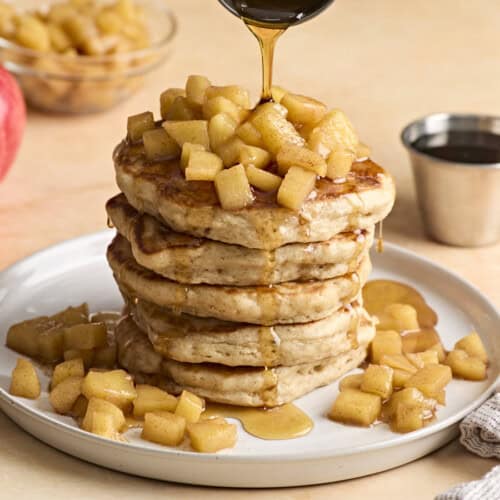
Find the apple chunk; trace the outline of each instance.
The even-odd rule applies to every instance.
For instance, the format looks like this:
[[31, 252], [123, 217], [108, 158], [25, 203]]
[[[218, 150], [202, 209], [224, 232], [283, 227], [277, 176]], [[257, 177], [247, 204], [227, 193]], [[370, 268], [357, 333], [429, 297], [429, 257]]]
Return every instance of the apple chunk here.
[[229, 210], [236, 210], [241, 209], [253, 202], [254, 197], [243, 165], [240, 164], [218, 173], [215, 178], [215, 186], [219, 200], [223, 208]]
[[280, 175], [284, 175], [292, 166], [299, 167], [315, 172], [319, 176], [325, 176], [327, 169], [326, 161], [318, 154], [304, 147], [298, 146], [294, 144], [285, 144], [278, 152], [276, 158]]
[[190, 154], [189, 161], [185, 173], [186, 179], [189, 181], [213, 181], [218, 173], [224, 169], [222, 159], [214, 153], [203, 151], [195, 151]]
[[267, 192], [276, 191], [279, 187], [282, 181], [281, 177], [278, 176], [264, 170], [259, 169], [252, 165], [249, 165], [246, 169], [247, 177], [250, 184], [255, 187], [263, 191]]
[[280, 103], [287, 108], [288, 112], [287, 119], [293, 123], [304, 124], [315, 124], [319, 122], [326, 113], [327, 109], [323, 103], [312, 98], [297, 94], [287, 93], [281, 99]]
[[208, 122], [204, 120], [188, 120], [186, 121], [167, 121], [163, 122], [163, 126], [166, 131], [177, 143], [181, 148], [186, 143], [201, 144], [207, 151], [210, 147], [208, 131]]
[[299, 167], [291, 167], [286, 174], [282, 182], [278, 192], [277, 199], [278, 203], [283, 206], [292, 210], [299, 211], [306, 199], [314, 189], [316, 178], [316, 174], [309, 170], [305, 170]]

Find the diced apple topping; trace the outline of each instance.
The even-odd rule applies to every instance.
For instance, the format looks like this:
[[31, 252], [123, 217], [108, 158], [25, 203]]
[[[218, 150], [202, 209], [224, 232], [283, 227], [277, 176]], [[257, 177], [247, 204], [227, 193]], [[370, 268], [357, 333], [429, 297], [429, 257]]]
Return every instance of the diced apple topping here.
[[257, 147], [248, 145], [244, 145], [240, 147], [239, 153], [240, 151], [239, 161], [245, 166], [251, 165], [255, 167], [260, 169], [266, 167], [271, 161], [271, 155], [264, 149]]
[[205, 96], [207, 89], [211, 86], [211, 82], [206, 77], [198, 75], [192, 75], [188, 77], [186, 84], [186, 97], [189, 103], [201, 106], [205, 103]]
[[224, 168], [222, 160], [220, 157], [213, 153], [204, 151], [193, 151], [190, 155], [187, 167], [185, 171], [186, 180], [191, 181], [213, 181], [218, 173]]
[[185, 121], [167, 121], [163, 122], [163, 126], [166, 131], [177, 143], [181, 148], [185, 142], [203, 145], [205, 149], [209, 150], [208, 122], [204, 120], [187, 120]]
[[196, 144], [185, 142], [182, 147], [180, 162], [181, 168], [185, 169], [188, 165], [190, 156], [192, 152], [205, 151], [205, 147], [200, 144]]
[[484, 380], [486, 377], [486, 363], [479, 358], [470, 356], [465, 350], [455, 349], [447, 354], [445, 362], [451, 369], [455, 377], [462, 378], [468, 380]]
[[299, 167], [291, 167], [286, 174], [280, 186], [277, 197], [278, 203], [287, 208], [297, 211], [299, 211], [307, 197], [311, 194], [315, 186], [316, 174], [309, 170], [305, 170]]
[[243, 165], [239, 164], [228, 169], [222, 171], [217, 174], [215, 178], [215, 187], [221, 204], [224, 209], [233, 210], [241, 209], [252, 203], [253, 199], [253, 194]]
[[285, 144], [278, 152], [276, 158], [278, 165], [278, 170], [281, 175], [285, 175], [292, 166], [300, 167], [314, 172], [319, 176], [324, 177], [327, 171], [327, 166], [325, 161], [321, 156], [305, 147], [298, 146], [294, 144]]
[[[327, 178], [336, 182], [348, 175], [354, 161], [362, 161], [369, 153], [368, 147], [359, 142], [351, 123], [340, 109], [328, 111], [324, 104], [309, 97], [289, 92], [281, 87], [272, 87], [273, 101], [260, 104], [251, 110], [249, 92], [238, 85], [215, 86], [203, 75], [190, 75], [184, 87], [167, 89], [160, 95], [160, 109], [163, 128], [158, 129], [151, 112], [129, 117], [128, 136], [131, 149], [141, 147], [132, 143], [143, 141], [145, 158], [156, 162], [178, 160], [187, 181], [215, 182], [215, 178], [226, 179], [224, 170], [241, 164], [244, 168], [239, 174], [231, 173], [229, 178], [239, 183], [234, 196], [230, 196], [223, 187], [225, 181], [214, 186], [222, 207], [244, 207], [253, 202], [254, 198], [250, 185], [256, 190], [276, 193], [276, 202], [281, 206], [298, 211], [314, 188], [317, 178]], [[55, 338], [48, 340], [47, 356], [57, 349]], [[195, 155], [196, 161], [188, 167], [190, 155], [195, 150], [206, 154]], [[103, 20], [104, 25], [113, 24], [113, 20]], [[216, 157], [222, 160], [222, 169]]]
[[286, 93], [282, 98], [280, 102], [288, 111], [287, 119], [295, 124], [317, 124], [323, 117], [326, 113], [327, 109], [324, 104], [314, 99], [304, 96], [290, 93]]
[[211, 99], [215, 97], [221, 96], [226, 98], [243, 108], [248, 109], [250, 108], [250, 100], [249, 96], [248, 91], [240, 86], [236, 85], [231, 85], [229, 86], [211, 86], [207, 88], [206, 93], [206, 100]]
[[340, 149], [355, 151], [359, 141], [352, 125], [344, 113], [339, 110], [332, 110], [326, 114], [309, 135], [308, 143], [310, 148], [325, 158], [329, 156], [332, 151]]
[[228, 114], [223, 112], [216, 114], [209, 119], [208, 130], [210, 145], [211, 149], [215, 151], [232, 137], [234, 136], [238, 124], [237, 121]]
[[153, 113], [148, 111], [146, 112], [131, 116], [128, 119], [127, 128], [128, 136], [131, 142], [137, 142], [141, 140], [143, 135], [147, 130], [151, 130], [155, 128]]
[[151, 160], [171, 159], [179, 156], [180, 148], [176, 141], [174, 141], [162, 127], [144, 132], [143, 137], [144, 150], [147, 158]]
[[460, 340], [455, 344], [455, 349], [460, 349], [464, 351], [471, 357], [477, 358], [481, 360], [482, 362], [487, 363], [488, 359], [487, 353], [482, 341], [477, 332], [473, 332]]
[[349, 150], [341, 149], [337, 149], [329, 154], [326, 164], [327, 164], [326, 176], [332, 180], [340, 178], [345, 178], [350, 171], [354, 160], [354, 154]]
[[252, 165], [250, 165], [246, 168], [246, 172], [249, 183], [253, 186], [265, 192], [270, 192], [278, 190], [282, 181], [282, 178], [269, 172], [260, 169]]
[[174, 101], [178, 97], [185, 97], [185, 93], [184, 89], [178, 88], [171, 88], [164, 91], [160, 96], [160, 113], [163, 120], [166, 120], [169, 111]]

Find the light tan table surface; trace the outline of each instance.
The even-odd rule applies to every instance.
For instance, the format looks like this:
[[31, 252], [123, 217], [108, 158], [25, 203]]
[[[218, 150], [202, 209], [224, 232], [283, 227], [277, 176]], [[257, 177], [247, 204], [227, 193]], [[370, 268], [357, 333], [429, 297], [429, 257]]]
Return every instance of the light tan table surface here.
[[[409, 164], [397, 134], [409, 120], [432, 111], [470, 111], [500, 114], [498, 24], [500, 0], [412, 0], [339, 0], [324, 15], [287, 33], [278, 44], [275, 81], [292, 90], [308, 94], [345, 110], [356, 126], [363, 140], [373, 147], [373, 157], [393, 172], [398, 186], [398, 202], [384, 227], [386, 239], [433, 259], [469, 280], [500, 305], [500, 246], [478, 249], [447, 248], [425, 239], [416, 206]], [[260, 83], [257, 44], [237, 19], [222, 10], [215, 0], [170, 0], [181, 24], [174, 55], [149, 81], [145, 89], [125, 103], [105, 114], [75, 117], [47, 116], [30, 111], [24, 142], [14, 168], [0, 188], [0, 269], [47, 245], [106, 227], [103, 204], [116, 190], [110, 156], [114, 145], [124, 134], [127, 116], [150, 108], [157, 112], [159, 91], [171, 86], [182, 86], [187, 73], [207, 74], [215, 83], [243, 83], [257, 93]], [[244, 498], [249, 492], [186, 487], [146, 480], [120, 474], [78, 461], [36, 441], [0, 414], [0, 499], [84, 498], [103, 499], [204, 498]], [[253, 492], [256, 498], [308, 499], [313, 498], [397, 498], [414, 499], [429, 498], [457, 483], [478, 478], [493, 466], [493, 460], [482, 460], [464, 451], [456, 442], [414, 463], [374, 476], [325, 486]]]

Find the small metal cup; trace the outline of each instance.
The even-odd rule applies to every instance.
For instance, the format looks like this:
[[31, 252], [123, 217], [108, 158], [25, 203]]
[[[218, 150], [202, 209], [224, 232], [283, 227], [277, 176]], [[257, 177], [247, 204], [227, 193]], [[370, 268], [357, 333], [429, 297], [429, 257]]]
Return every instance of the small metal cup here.
[[445, 134], [450, 131], [459, 132], [488, 132], [500, 136], [500, 117], [438, 113], [430, 115], [411, 123], [402, 131], [401, 138], [409, 153], [415, 180], [418, 200], [426, 230], [430, 236], [440, 242], [456, 246], [473, 247], [492, 244], [500, 239], [500, 163], [460, 163], [449, 161], [424, 153], [415, 147], [416, 141], [423, 136]]

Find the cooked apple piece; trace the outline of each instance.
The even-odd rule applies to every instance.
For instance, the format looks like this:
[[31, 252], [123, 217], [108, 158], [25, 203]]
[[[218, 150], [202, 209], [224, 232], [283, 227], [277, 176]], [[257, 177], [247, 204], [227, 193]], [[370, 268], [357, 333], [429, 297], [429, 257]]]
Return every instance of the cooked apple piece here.
[[137, 396], [131, 376], [123, 370], [114, 370], [104, 372], [90, 371], [86, 376], [82, 384], [82, 393], [87, 399], [96, 398], [107, 400], [120, 408], [124, 408], [134, 400]]
[[107, 329], [105, 323], [87, 323], [85, 324], [75, 325], [64, 329], [64, 346], [65, 350], [74, 349], [92, 349], [105, 346], [107, 341]]
[[237, 430], [236, 425], [225, 422], [215, 422], [211, 420], [206, 420], [196, 423], [189, 423], [187, 426], [187, 432], [190, 439], [192, 448], [198, 452], [209, 453], [213, 453], [226, 448], [232, 448], [236, 445], [237, 439]]
[[315, 187], [316, 175], [315, 173], [309, 170], [305, 170], [300, 167], [291, 167], [286, 174], [280, 186], [277, 197], [278, 204], [290, 209], [291, 209], [299, 212], [303, 204]]
[[363, 161], [369, 158], [371, 153], [369, 146], [361, 142], [358, 142], [355, 153], [356, 153], [356, 161]]
[[188, 166], [185, 171], [186, 180], [191, 181], [213, 181], [218, 173], [224, 168], [223, 166], [222, 159], [213, 153], [207, 152], [193, 152], [190, 156]]
[[425, 351], [429, 349], [433, 346], [437, 344], [441, 344], [439, 336], [435, 330], [431, 329], [421, 329], [421, 330], [414, 332], [405, 333], [402, 337], [403, 347], [403, 352], [408, 353], [421, 352]]
[[438, 354], [437, 351], [432, 350], [428, 350], [420, 353], [407, 353], [406, 356], [411, 363], [417, 368], [419, 369], [429, 364], [439, 364]]
[[56, 327], [47, 331], [41, 332], [38, 336], [38, 357], [44, 362], [49, 364], [61, 361], [63, 359], [64, 345], [64, 329], [61, 327]]
[[141, 435], [142, 438], [149, 441], [167, 446], [177, 446], [183, 440], [186, 426], [186, 420], [181, 416], [174, 414], [164, 411], [166, 412], [155, 412], [145, 414], [143, 429]]
[[354, 155], [351, 151], [343, 149], [338, 149], [331, 152], [327, 158], [327, 162], [326, 177], [327, 177], [333, 180], [336, 179], [345, 178], [350, 171], [354, 160]]
[[79, 49], [84, 52], [87, 44], [90, 40], [96, 39], [98, 36], [96, 27], [91, 18], [80, 14], [69, 16], [63, 19], [61, 24], [65, 32], [70, 38], [74, 47]]
[[226, 113], [218, 113], [211, 117], [208, 126], [208, 131], [211, 149], [215, 151], [219, 147], [235, 135], [237, 123], [231, 116]]
[[480, 337], [477, 332], [472, 332], [472, 333], [464, 337], [455, 344], [455, 349], [459, 349], [464, 351], [471, 357], [480, 359], [484, 363], [488, 363], [488, 356], [486, 350], [482, 341]]
[[76, 419], [83, 419], [87, 411], [88, 404], [88, 400], [84, 396], [80, 394], [73, 405], [69, 413], [69, 415]]
[[11, 382], [10, 386], [9, 393], [13, 395], [30, 399], [37, 399], [40, 395], [41, 391], [41, 387], [39, 379], [33, 364], [28, 360], [19, 358], [13, 371], [12, 372]]
[[184, 390], [178, 400], [177, 406], [175, 410], [175, 415], [181, 416], [189, 423], [193, 423], [198, 422], [201, 414], [205, 408], [205, 403], [203, 399], [188, 391]]
[[276, 158], [280, 175], [285, 175], [288, 170], [293, 166], [298, 167], [315, 172], [319, 176], [325, 176], [327, 169], [326, 161], [318, 154], [304, 147], [298, 146], [294, 144], [284, 144], [282, 148], [278, 152]]
[[443, 389], [437, 393], [432, 395], [432, 399], [434, 400], [441, 405], [445, 405], [446, 403], [446, 391]]
[[388, 366], [370, 364], [364, 373], [360, 388], [364, 392], [365, 392], [379, 395], [382, 399], [386, 399], [392, 394], [392, 389], [393, 369]]
[[326, 114], [327, 108], [323, 103], [312, 98], [297, 94], [288, 93], [283, 96], [280, 102], [288, 111], [287, 119], [295, 124], [317, 124], [323, 117]]
[[85, 371], [83, 362], [81, 358], [65, 361], [55, 366], [52, 374], [51, 385], [52, 390], [60, 383], [66, 379], [72, 377], [82, 377], [85, 375]]
[[186, 96], [189, 102], [199, 106], [202, 106], [205, 101], [205, 95], [207, 88], [211, 86], [211, 82], [206, 77], [198, 75], [190, 75], [187, 80], [186, 85]]
[[271, 161], [271, 155], [264, 149], [258, 147], [247, 145], [243, 145], [240, 149], [239, 161], [245, 166], [251, 165], [259, 169], [266, 167]]
[[281, 103], [281, 101], [283, 98], [288, 92], [283, 88], [279, 86], [272, 86], [271, 91], [273, 101], [277, 103]]
[[391, 429], [396, 432], [403, 433], [411, 432], [422, 428], [424, 424], [424, 420], [421, 407], [410, 405], [405, 403], [401, 403], [397, 405], [394, 417], [391, 422]]
[[128, 121], [127, 126], [128, 137], [131, 142], [138, 142], [142, 140], [143, 135], [147, 130], [151, 130], [155, 128], [155, 125], [153, 113], [149, 111], [128, 117]]
[[250, 121], [253, 123], [254, 120], [261, 115], [271, 113], [276, 113], [284, 118], [287, 118], [288, 111], [285, 107], [278, 103], [274, 102], [266, 102], [266, 103], [258, 105], [252, 112], [250, 116]]
[[412, 406], [420, 407], [425, 416], [430, 416], [436, 407], [436, 402], [432, 399], [425, 398], [423, 394], [418, 389], [411, 387], [413, 388], [407, 388], [394, 392], [389, 400], [383, 405], [382, 412], [382, 416], [384, 420], [391, 420], [395, 415], [398, 405], [402, 403]]
[[271, 173], [264, 170], [259, 169], [252, 165], [250, 165], [246, 168], [246, 172], [249, 183], [253, 186], [263, 191], [267, 192], [276, 191], [279, 187], [282, 181], [281, 177], [275, 175]]
[[102, 9], [96, 14], [95, 19], [97, 26], [102, 33], [109, 34], [115, 35], [121, 31], [122, 24], [122, 20], [117, 12], [111, 9]]
[[182, 147], [185, 142], [202, 145], [207, 151], [209, 148], [208, 122], [204, 120], [188, 120], [186, 121], [164, 121], [163, 126], [169, 135]]
[[441, 343], [439, 342], [432, 346], [427, 349], [427, 351], [436, 351], [438, 356], [438, 362], [442, 364], [444, 361], [446, 357], [446, 353]]
[[402, 340], [399, 333], [391, 330], [387, 331], [382, 330], [378, 330], [371, 344], [371, 359], [373, 363], [380, 363], [383, 355], [389, 355], [402, 354]]
[[379, 323], [377, 326], [378, 329], [383, 330], [410, 331], [419, 329], [416, 309], [410, 305], [394, 303], [387, 306], [384, 310], [382, 314], [378, 315]]
[[239, 210], [252, 203], [254, 198], [245, 170], [244, 165], [239, 164], [228, 169], [222, 171], [217, 174], [214, 181], [218, 197], [222, 207], [228, 210]]
[[394, 369], [398, 369], [406, 371], [411, 373], [415, 373], [417, 371], [417, 367], [414, 366], [405, 355], [401, 354], [383, 354], [380, 359], [380, 364], [388, 366]]
[[143, 137], [144, 150], [147, 158], [151, 160], [170, 159], [178, 157], [180, 153], [180, 147], [168, 134], [162, 127], [144, 132]]
[[285, 118], [276, 112], [271, 111], [258, 113], [252, 120], [253, 124], [261, 134], [263, 140], [267, 150], [276, 155], [285, 144], [293, 144], [304, 147], [305, 141], [298, 133], [292, 124]]
[[195, 144], [187, 142], [183, 144], [182, 149], [180, 163], [181, 168], [185, 169], [187, 167], [191, 153], [195, 151], [205, 151], [205, 147], [200, 144]]
[[438, 365], [427, 365], [421, 368], [406, 382], [405, 387], [414, 387], [420, 390], [426, 397], [432, 397], [444, 389], [447, 384], [452, 380], [452, 372], [449, 366], [437, 364]]
[[397, 369], [393, 369], [393, 386], [399, 388], [404, 387], [406, 383], [412, 375], [413, 373], [405, 370]]
[[221, 96], [220, 96], [207, 100], [203, 105], [203, 115], [205, 119], [210, 120], [214, 116], [221, 113], [225, 113], [238, 123], [240, 123], [246, 116], [247, 112], [230, 100]]
[[63, 357], [65, 361], [69, 361], [77, 359], [81, 359], [86, 369], [92, 367], [94, 360], [95, 353], [94, 349], [70, 349], [63, 352]]
[[469, 356], [466, 351], [459, 349], [453, 349], [447, 356], [445, 362], [451, 369], [454, 376], [468, 380], [484, 380], [486, 377], [486, 364], [479, 358]]
[[147, 413], [158, 411], [165, 411], [174, 412], [177, 405], [177, 398], [158, 388], [150, 385], [140, 384], [136, 386], [137, 396], [133, 403], [133, 414], [135, 418], [142, 417]]
[[166, 120], [175, 121], [180, 121], [195, 120], [199, 118], [200, 113], [197, 113], [193, 106], [189, 104], [186, 97], [178, 96], [173, 101], [168, 110], [166, 114]]
[[113, 428], [117, 431], [121, 430], [125, 423], [125, 417], [121, 409], [107, 400], [96, 398], [92, 398], [88, 400], [86, 412], [81, 427], [82, 429], [87, 431], [92, 432], [93, 422], [93, 418], [96, 413], [102, 413], [112, 415]]
[[116, 345], [108, 345], [103, 347], [95, 349], [92, 364], [93, 367], [104, 368], [108, 369], [112, 369], [116, 366], [117, 350]]
[[220, 96], [225, 97], [239, 106], [246, 109], [250, 108], [250, 100], [249, 96], [248, 91], [240, 86], [236, 85], [231, 85], [229, 86], [211, 86], [206, 89], [206, 99], [208, 100]]
[[375, 422], [380, 414], [382, 405], [380, 396], [374, 394], [366, 393], [356, 389], [346, 389], [338, 395], [329, 413], [329, 418], [336, 421], [349, 424], [364, 426], [368, 426]]
[[89, 312], [87, 303], [83, 303], [78, 306], [71, 306], [51, 316], [50, 315], [50, 319], [57, 323], [67, 327], [89, 322]]
[[30, 15], [22, 15], [17, 17], [16, 21], [15, 42], [18, 44], [33, 50], [44, 52], [48, 52], [50, 49], [50, 37], [46, 25], [41, 20], [34, 16]]
[[102, 412], [93, 412], [91, 416], [91, 422], [89, 432], [96, 435], [110, 439], [115, 440], [119, 440], [119, 432], [115, 427], [115, 423], [112, 415], [108, 413]]
[[364, 374], [365, 373], [358, 373], [356, 374], [348, 375], [341, 379], [339, 383], [339, 391], [343, 391], [347, 389], [360, 389], [361, 384]]
[[64, 414], [69, 414], [77, 399], [81, 394], [81, 388], [83, 377], [81, 376], [72, 376], [63, 380], [54, 387], [49, 394], [49, 400], [53, 408], [57, 413]]
[[314, 129], [310, 132], [308, 140], [309, 148], [321, 155], [323, 158], [327, 158], [333, 150], [342, 149], [356, 151], [358, 140], [356, 133], [352, 125], [344, 113], [339, 110], [332, 110], [325, 115]]
[[238, 137], [234, 136], [221, 145], [216, 149], [217, 154], [222, 158], [225, 167], [230, 167], [239, 163], [240, 153], [241, 149], [246, 145]]
[[261, 148], [265, 147], [262, 137], [260, 133], [252, 123], [251, 121], [247, 121], [242, 124], [236, 129], [236, 135], [245, 143], [249, 145]]
[[163, 92], [160, 96], [160, 109], [162, 119], [165, 120], [167, 119], [167, 115], [174, 101], [178, 97], [185, 97], [185, 93], [184, 89], [178, 88], [169, 88]]
[[7, 333], [6, 343], [7, 347], [30, 357], [37, 357], [39, 347], [38, 338], [41, 333], [54, 327], [54, 322], [46, 316], [40, 317], [20, 322], [11, 326]]

